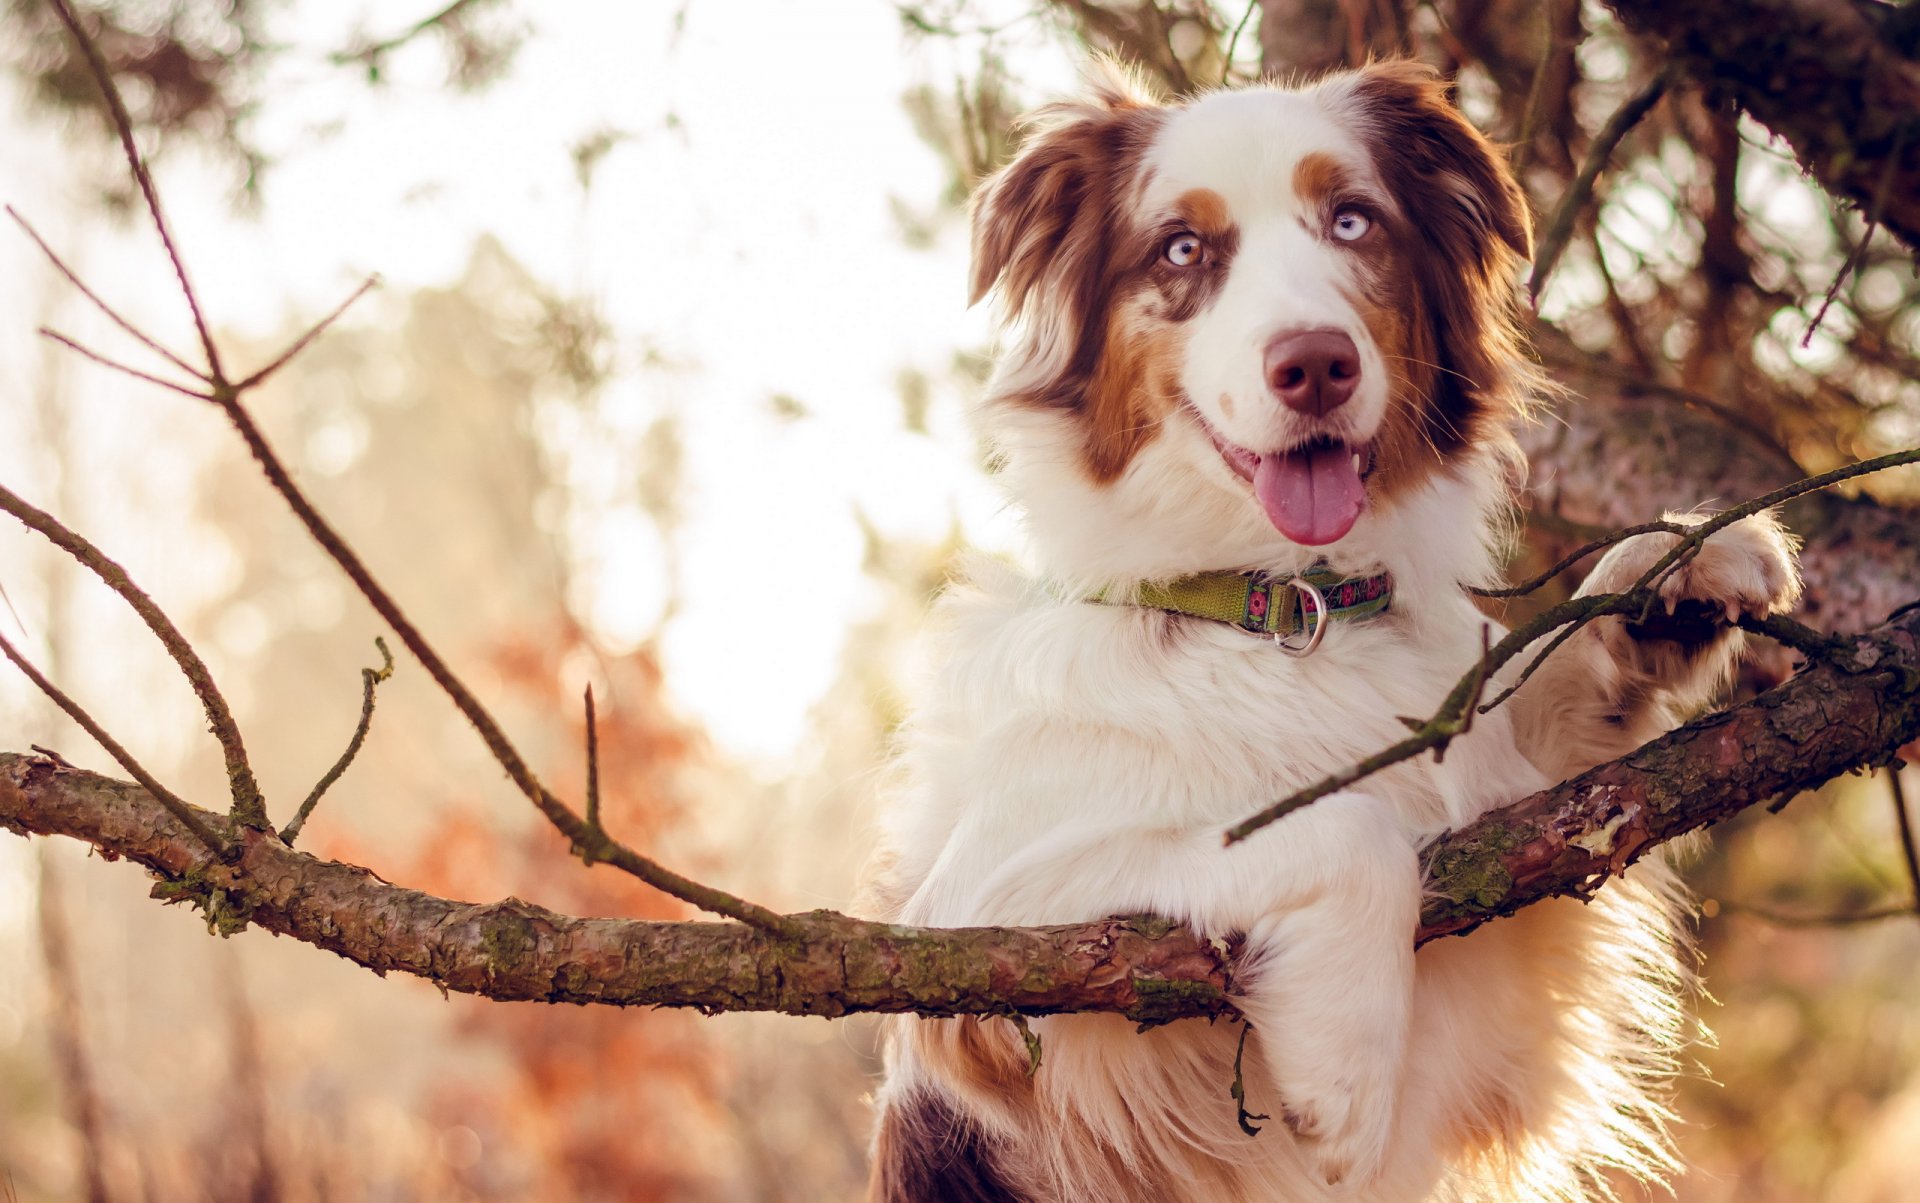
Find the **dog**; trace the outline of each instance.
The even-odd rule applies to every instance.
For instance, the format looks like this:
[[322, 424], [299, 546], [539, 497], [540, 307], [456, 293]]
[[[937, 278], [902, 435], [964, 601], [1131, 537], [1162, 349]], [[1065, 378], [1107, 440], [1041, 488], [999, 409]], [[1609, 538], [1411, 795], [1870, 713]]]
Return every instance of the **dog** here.
[[[1033, 1019], [1044, 1057], [1036, 1072], [1015, 1025], [998, 1018], [892, 1020], [869, 1196], [872, 1203], [1146, 1203], [1588, 1199], [1620, 1173], [1656, 1179], [1676, 1169], [1664, 1093], [1691, 1028], [1684, 900], [1669, 866], [1650, 857], [1590, 901], [1548, 900], [1469, 935], [1416, 948], [1424, 846], [1437, 835], [1652, 738], [1727, 682], [1743, 639], [1731, 624], [1689, 644], [1651, 638], [1613, 617], [1586, 625], [1446, 753], [1391, 767], [1226, 847], [1223, 831], [1268, 803], [1399, 740], [1480, 657], [1489, 625], [1468, 589], [1496, 584], [1522, 461], [1510, 431], [1545, 387], [1524, 353], [1515, 278], [1531, 248], [1528, 206], [1495, 149], [1452, 105], [1438, 76], [1412, 63], [1387, 61], [1296, 88], [1256, 86], [1165, 105], [1109, 65], [1080, 98], [1041, 110], [1014, 160], [980, 188], [973, 207], [973, 300], [998, 293], [1006, 338], [978, 416], [1033, 547], [1031, 572], [983, 563], [937, 607], [935, 670], [902, 737], [900, 791], [887, 810], [872, 893], [889, 920], [937, 926], [1058, 924], [1150, 911], [1212, 938], [1242, 937], [1237, 1023], [1184, 1020], [1142, 1032], [1115, 1014]], [[1659, 585], [1663, 595], [1759, 616], [1791, 608], [1800, 588], [1792, 540], [1769, 515], [1721, 530]], [[1613, 546], [1581, 588], [1624, 589], [1676, 541], [1651, 533]], [[1254, 1135], [1229, 1092], [1243, 1076], [1247, 1112], [1275, 1117]]]

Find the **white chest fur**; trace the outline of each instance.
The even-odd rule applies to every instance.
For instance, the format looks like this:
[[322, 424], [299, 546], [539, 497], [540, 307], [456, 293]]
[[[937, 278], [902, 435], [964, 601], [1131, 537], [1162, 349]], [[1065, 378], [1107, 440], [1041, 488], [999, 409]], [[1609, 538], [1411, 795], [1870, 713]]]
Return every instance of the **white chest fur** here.
[[[1232, 627], [1142, 608], [1056, 600], [1003, 573], [1001, 579], [960, 591], [946, 601], [947, 657], [912, 731], [908, 764], [916, 797], [895, 819], [909, 826], [894, 833], [906, 880], [920, 883], [901, 918], [923, 923], [1062, 922], [1098, 917], [1073, 911], [1071, 896], [1044, 915], [984, 914], [975, 886], [1056, 830], [1081, 839], [1114, 825], [1190, 831], [1228, 826], [1275, 800], [1405, 737], [1399, 716], [1426, 716], [1480, 653], [1485, 622], [1462, 595], [1404, 599], [1399, 610], [1366, 622], [1336, 624], [1313, 656], [1298, 658]], [[1516, 752], [1505, 716], [1495, 711], [1454, 744], [1442, 764], [1428, 756], [1378, 775], [1360, 788], [1385, 800], [1415, 844], [1546, 783]]]

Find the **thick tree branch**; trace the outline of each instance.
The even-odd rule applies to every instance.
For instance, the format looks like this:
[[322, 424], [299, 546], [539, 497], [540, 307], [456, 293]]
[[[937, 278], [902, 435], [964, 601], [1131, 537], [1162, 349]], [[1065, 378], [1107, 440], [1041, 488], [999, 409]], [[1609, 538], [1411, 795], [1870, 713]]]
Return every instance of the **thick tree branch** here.
[[365, 869], [290, 849], [266, 832], [245, 832], [222, 814], [201, 810], [198, 817], [225, 836], [244, 840], [244, 852], [230, 866], [211, 856], [140, 787], [34, 756], [0, 753], [0, 825], [23, 834], [71, 835], [114, 857], [139, 862], [161, 877], [155, 896], [194, 904], [223, 932], [251, 924], [325, 948], [378, 972], [401, 971], [430, 979], [444, 988], [496, 999], [695, 1007], [706, 1011], [765, 1010], [832, 1016], [857, 1011], [975, 1012], [1113, 1010], [1143, 1021], [1227, 1011], [1228, 978], [1221, 957], [1204, 942], [1163, 922], [1117, 920], [1048, 929], [927, 930], [864, 922], [828, 912], [792, 916], [796, 937], [789, 939], [738, 923], [569, 918], [515, 899], [474, 906], [391, 885]]
[[[144, 789], [35, 756], [0, 753], [0, 825], [19, 833], [68, 835], [158, 873], [157, 896], [200, 906], [212, 926], [230, 931], [250, 923], [333, 951], [378, 972], [405, 971], [454, 990], [498, 999], [776, 1011], [829, 1016], [861, 1011], [988, 1014], [1113, 1010], [1143, 1022], [1227, 1013], [1232, 979], [1224, 954], [1182, 930], [1153, 920], [1118, 920], [1043, 929], [917, 929], [865, 922], [826, 912], [791, 917], [791, 936], [731, 923], [667, 923], [565, 917], [517, 900], [472, 906], [393, 886], [363, 869], [293, 851], [266, 832], [241, 829], [224, 816], [195, 808], [202, 821], [243, 848], [231, 865], [212, 857]], [[1419, 939], [1462, 932], [1552, 895], [1586, 895], [1658, 844], [1755, 804], [1808, 789], [1862, 765], [1882, 765], [1920, 732], [1920, 607], [1871, 632], [1842, 638], [1795, 678], [1745, 704], [1685, 727], [1435, 842], [1428, 855], [1433, 881]]]
[[1792, 145], [1800, 160], [1827, 189], [1868, 208], [1885, 189], [1884, 225], [1910, 247], [1920, 251], [1920, 136], [1920, 83], [1920, 59], [1913, 54], [1920, 35], [1911, 11], [1866, 0], [1710, 0], [1609, 0], [1610, 7], [1635, 31], [1663, 39], [1672, 62], [1712, 94], [1727, 96]]

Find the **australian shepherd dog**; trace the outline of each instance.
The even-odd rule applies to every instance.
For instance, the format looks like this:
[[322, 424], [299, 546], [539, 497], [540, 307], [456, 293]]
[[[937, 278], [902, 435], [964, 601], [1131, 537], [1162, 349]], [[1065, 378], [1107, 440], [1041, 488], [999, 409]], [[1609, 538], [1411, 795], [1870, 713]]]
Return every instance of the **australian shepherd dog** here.
[[[1606, 618], [1580, 630], [1519, 692], [1448, 750], [1377, 774], [1227, 847], [1223, 830], [1267, 804], [1398, 740], [1478, 658], [1488, 622], [1469, 590], [1497, 583], [1520, 458], [1509, 430], [1542, 386], [1523, 350], [1515, 281], [1531, 246], [1527, 203], [1497, 155], [1424, 67], [1386, 62], [1296, 88], [1246, 87], [1167, 106], [1105, 67], [1082, 98], [1040, 110], [1016, 159], [982, 186], [973, 207], [974, 294], [998, 296], [1005, 343], [979, 417], [1032, 544], [1031, 573], [983, 563], [939, 607], [936, 667], [904, 735], [900, 795], [890, 807], [873, 884], [889, 919], [921, 925], [1043, 925], [1147, 911], [1242, 944], [1238, 1023], [1185, 1020], [1141, 1032], [1121, 1016], [1082, 1013], [1035, 1020], [1041, 1068], [1007, 1019], [899, 1020], [891, 1030], [870, 1197], [879, 1203], [1311, 1203], [1318, 1200], [1577, 1200], [1606, 1194], [1617, 1174], [1657, 1177], [1674, 1168], [1664, 1091], [1689, 1030], [1683, 897], [1651, 857], [1588, 903], [1560, 899], [1416, 951], [1424, 846], [1438, 834], [1644, 742], [1725, 683], [1741, 647], [1736, 628], [1683, 646]], [[1800, 590], [1791, 540], [1765, 515], [1728, 527], [1663, 581], [1668, 599], [1709, 599], [1727, 613], [1781, 611]], [[1585, 591], [1624, 588], [1674, 542], [1658, 533], [1616, 545], [1591, 572]], [[1248, 1112], [1274, 1117], [1251, 1136], [1230, 1093], [1239, 1053]]]

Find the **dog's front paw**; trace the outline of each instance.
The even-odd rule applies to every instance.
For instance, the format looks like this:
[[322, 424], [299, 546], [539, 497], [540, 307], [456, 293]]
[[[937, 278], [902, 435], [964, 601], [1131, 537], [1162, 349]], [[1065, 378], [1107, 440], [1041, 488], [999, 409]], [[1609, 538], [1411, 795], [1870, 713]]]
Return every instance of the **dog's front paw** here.
[[[1796, 604], [1802, 591], [1794, 539], [1769, 512], [1741, 519], [1707, 538], [1692, 555], [1681, 559], [1659, 582], [1656, 590], [1670, 614], [1682, 601], [1705, 602], [1730, 624], [1743, 616], [1758, 617], [1785, 612]], [[1600, 563], [1583, 592], [1614, 592], [1628, 589], [1680, 542], [1681, 536], [1662, 532], [1639, 535], [1616, 546]], [[1701, 518], [1669, 514], [1668, 520], [1696, 525]]]
[[1394, 1116], [1390, 1091], [1393, 1075], [1376, 1081], [1364, 1070], [1352, 1077], [1331, 1083], [1331, 1089], [1320, 1090], [1315, 1082], [1280, 1083], [1283, 1094], [1279, 1115], [1294, 1136], [1300, 1150], [1317, 1176], [1330, 1187], [1364, 1188], [1377, 1178], [1384, 1168]]
[[1275, 825], [1274, 838], [1308, 845], [1316, 821], [1340, 833], [1318, 850], [1320, 879], [1301, 904], [1270, 912], [1249, 926], [1243, 968], [1246, 993], [1238, 1004], [1253, 1024], [1277, 1099], [1278, 1116], [1291, 1128], [1307, 1167], [1328, 1184], [1361, 1189], [1381, 1175], [1391, 1146], [1408, 1043], [1421, 877], [1414, 850], [1383, 803], [1365, 795], [1339, 794]]
[[[1272, 1109], [1292, 1133], [1307, 1167], [1329, 1186], [1364, 1187], [1382, 1172], [1393, 1133], [1398, 1090], [1405, 1060], [1410, 982], [1403, 982], [1396, 957], [1346, 948], [1342, 966], [1320, 962], [1314, 951], [1302, 947], [1305, 927], [1281, 921], [1257, 925], [1248, 946], [1274, 951], [1260, 958], [1255, 987], [1240, 1007], [1252, 1020], [1277, 1098]], [[1362, 969], [1367, 985], [1348, 978], [1341, 970]], [[1361, 960], [1378, 962], [1362, 968]]]

